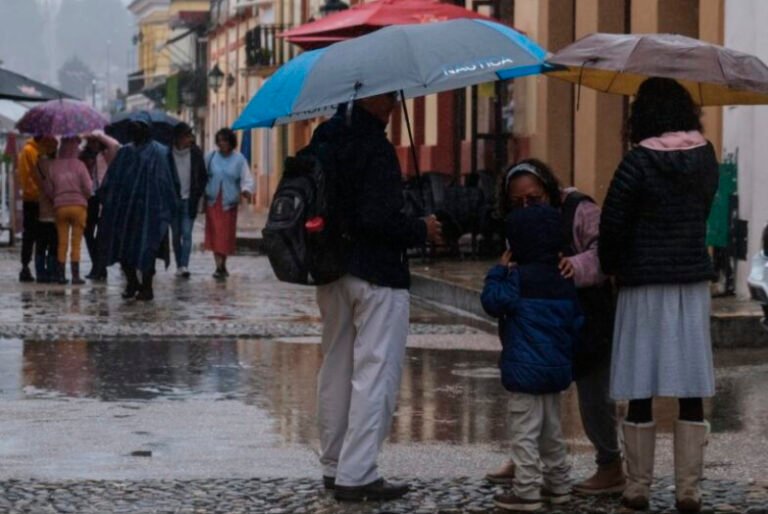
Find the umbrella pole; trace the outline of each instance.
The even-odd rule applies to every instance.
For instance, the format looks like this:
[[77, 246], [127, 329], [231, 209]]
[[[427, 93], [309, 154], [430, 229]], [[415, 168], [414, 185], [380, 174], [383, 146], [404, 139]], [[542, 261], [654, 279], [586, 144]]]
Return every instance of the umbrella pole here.
[[412, 131], [407, 105], [403, 90], [400, 90], [401, 103], [406, 123], [410, 146], [419, 192], [420, 198], [424, 201], [423, 189], [420, 170], [416, 151]]
[[405, 97], [403, 92], [401, 89], [400, 94], [401, 98], [401, 102], [406, 123], [407, 130], [409, 138], [411, 152], [413, 159], [414, 169], [418, 180], [420, 181], [421, 177], [418, 160], [413, 137], [409, 114]]

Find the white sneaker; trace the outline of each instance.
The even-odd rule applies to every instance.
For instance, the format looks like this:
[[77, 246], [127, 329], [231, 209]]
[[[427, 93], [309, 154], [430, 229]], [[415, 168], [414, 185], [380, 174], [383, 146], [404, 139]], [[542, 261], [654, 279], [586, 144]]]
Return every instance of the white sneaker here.
[[180, 278], [185, 276], [186, 269], [185, 267], [182, 267], [178, 268], [175, 274], [175, 276]]

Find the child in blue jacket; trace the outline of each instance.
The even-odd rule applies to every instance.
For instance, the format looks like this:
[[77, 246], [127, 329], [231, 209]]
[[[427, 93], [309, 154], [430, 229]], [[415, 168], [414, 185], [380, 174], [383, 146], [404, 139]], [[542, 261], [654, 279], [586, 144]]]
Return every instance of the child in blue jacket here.
[[573, 356], [583, 318], [577, 302], [576, 290], [572, 280], [563, 278], [557, 266], [564, 243], [564, 236], [559, 211], [551, 206], [540, 204], [512, 211], [506, 221], [508, 248], [498, 264], [488, 272], [481, 298], [483, 307], [488, 314], [498, 319], [502, 348], [499, 364], [504, 387], [513, 394], [510, 401], [512, 446], [512, 459], [516, 470], [511, 494], [498, 495], [493, 499], [499, 508], [520, 511], [534, 511], [542, 508], [542, 497], [557, 505], [570, 500], [570, 466], [560, 424], [560, 392], [568, 388], [573, 378]]

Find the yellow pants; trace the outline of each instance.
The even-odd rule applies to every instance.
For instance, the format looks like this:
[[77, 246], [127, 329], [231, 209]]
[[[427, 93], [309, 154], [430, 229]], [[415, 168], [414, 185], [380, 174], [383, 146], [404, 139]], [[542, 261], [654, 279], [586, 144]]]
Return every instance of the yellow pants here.
[[87, 208], [84, 206], [75, 205], [59, 207], [55, 211], [56, 225], [58, 237], [58, 250], [57, 255], [59, 263], [65, 263], [69, 247], [70, 227], [71, 229], [71, 262], [79, 263], [81, 252], [81, 243], [87, 219]]

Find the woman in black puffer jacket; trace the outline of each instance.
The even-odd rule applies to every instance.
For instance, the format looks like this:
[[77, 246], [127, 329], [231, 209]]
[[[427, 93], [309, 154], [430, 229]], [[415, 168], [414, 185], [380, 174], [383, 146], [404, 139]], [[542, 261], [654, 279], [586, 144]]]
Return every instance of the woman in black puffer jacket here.
[[650, 78], [641, 85], [632, 107], [627, 129], [633, 148], [625, 155], [613, 178], [603, 208], [600, 225], [599, 256], [603, 272], [614, 276], [620, 289], [615, 326], [611, 378], [611, 396], [618, 400], [629, 400], [629, 412], [623, 426], [628, 475], [628, 484], [623, 495], [625, 505], [637, 509], [647, 509], [653, 472], [655, 425], [652, 418], [652, 399], [656, 396], [677, 397], [680, 404], [680, 414], [674, 430], [676, 492], [676, 506], [682, 512], [697, 512], [701, 509], [700, 483], [708, 425], [704, 420], [702, 398], [715, 395], [710, 332], [710, 281], [715, 277], [705, 243], [706, 223], [718, 182], [718, 164], [713, 147], [701, 134], [700, 111], [684, 88], [672, 79]]

